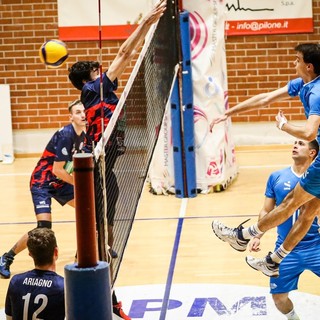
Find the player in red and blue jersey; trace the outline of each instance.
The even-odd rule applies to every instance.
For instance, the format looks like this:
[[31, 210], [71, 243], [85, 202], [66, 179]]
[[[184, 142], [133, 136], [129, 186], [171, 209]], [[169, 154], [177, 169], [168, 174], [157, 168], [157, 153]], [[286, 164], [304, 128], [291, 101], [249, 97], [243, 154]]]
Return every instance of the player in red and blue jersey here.
[[[81, 91], [81, 100], [84, 106], [88, 123], [87, 133], [92, 140], [94, 144], [98, 143], [103, 133], [101, 126], [101, 117], [103, 117], [103, 128], [107, 127], [118, 102], [115, 92], [118, 86], [118, 79], [122, 74], [133, 58], [136, 52], [140, 47], [151, 26], [158, 21], [163, 14], [166, 8], [166, 0], [160, 0], [121, 46], [115, 58], [107, 70], [101, 75], [103, 91], [103, 97], [101, 100], [100, 87], [100, 66], [98, 62], [94, 61], [78, 61], [69, 68], [69, 78], [74, 87]], [[117, 157], [125, 152], [124, 139], [124, 132], [118, 121], [106, 145], [105, 156], [106, 170], [105, 174], [107, 203], [108, 241], [112, 258], [117, 257], [117, 253], [111, 249], [114, 241], [113, 234], [113, 229], [116, 203], [119, 196], [119, 189], [116, 177], [113, 170]], [[121, 314], [122, 319], [130, 319], [127, 315]], [[95, 174], [97, 174], [97, 168], [95, 168]]]
[[[86, 119], [83, 105], [79, 99], [69, 105], [70, 119], [71, 123], [57, 131], [52, 137], [46, 147], [31, 176], [30, 183], [30, 189], [37, 221], [37, 227], [41, 228], [45, 227], [50, 229], [52, 225], [51, 206], [52, 197], [62, 205], [68, 204], [74, 208], [74, 198], [73, 179], [70, 168], [72, 165], [72, 157], [74, 153], [83, 152], [87, 141], [85, 132], [86, 128]], [[9, 251], [0, 257], [0, 275], [5, 278], [10, 278], [10, 267], [16, 254], [17, 254], [26, 248], [27, 234], [24, 234], [18, 241]]]
[[53, 231], [47, 228], [36, 228], [28, 233], [27, 247], [30, 255], [34, 261], [35, 269], [13, 276], [9, 284], [5, 304], [5, 311], [7, 319], [22, 319], [29, 320], [34, 319], [61, 320], [65, 319], [64, 286], [64, 279], [55, 272], [56, 268], [56, 261], [58, 257], [58, 251], [57, 242]]
[[[135, 55], [151, 26], [159, 20], [166, 8], [166, 0], [161, 0], [142, 21], [135, 30], [121, 46], [115, 58], [106, 72], [102, 74], [103, 99], [101, 99], [100, 88], [100, 66], [98, 62], [94, 61], [78, 61], [69, 68], [69, 78], [74, 87], [81, 91], [81, 100], [84, 106], [88, 123], [87, 133], [96, 145], [102, 136], [101, 117], [103, 114], [104, 128], [108, 126], [109, 122], [118, 102], [115, 92], [118, 86], [118, 79], [122, 74]], [[113, 170], [117, 157], [125, 151], [123, 130], [116, 126], [111, 135], [106, 145], [106, 182], [107, 204], [108, 236], [108, 244], [112, 249], [113, 241], [113, 227], [115, 211], [115, 207], [119, 194], [119, 188]]]
[[[294, 319], [298, 320], [299, 318], [294, 309], [293, 303], [289, 297], [289, 292], [297, 289], [300, 276], [304, 271], [309, 270], [319, 277], [320, 275], [320, 239], [318, 217], [316, 217], [306, 235], [283, 261], [280, 265], [279, 270], [279, 277], [275, 278], [270, 278], [270, 291], [277, 309], [289, 319]], [[319, 146], [316, 140], [309, 142], [302, 140], [296, 140], [292, 150], [293, 165], [289, 167], [273, 172], [269, 177], [266, 188], [264, 205], [259, 215], [259, 219], [266, 215], [276, 206], [280, 205], [289, 192], [294, 189], [295, 186], [299, 181], [305, 171], [309, 166], [317, 155], [319, 151]], [[277, 233], [276, 250], [280, 247], [301, 212], [299, 208], [291, 217], [277, 227]], [[249, 250], [255, 252], [259, 251], [261, 235], [253, 238], [249, 244]]]

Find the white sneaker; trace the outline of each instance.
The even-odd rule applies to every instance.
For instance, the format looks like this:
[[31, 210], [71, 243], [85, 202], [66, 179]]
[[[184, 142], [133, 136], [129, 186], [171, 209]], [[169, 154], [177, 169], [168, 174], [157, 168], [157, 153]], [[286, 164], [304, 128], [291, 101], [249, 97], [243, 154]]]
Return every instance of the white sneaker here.
[[242, 223], [236, 228], [230, 228], [226, 226], [222, 223], [215, 219], [212, 223], [212, 229], [215, 235], [221, 240], [229, 243], [230, 246], [234, 249], [242, 252], [246, 250], [249, 240], [243, 240], [239, 238], [239, 232], [243, 229], [242, 224], [243, 224], [248, 221], [249, 220], [247, 220]]
[[246, 259], [247, 264], [254, 269], [258, 271], [260, 271], [265, 275], [269, 277], [278, 277], [279, 275], [279, 264], [274, 262], [271, 258], [270, 256], [271, 252], [269, 252], [269, 254], [265, 257], [261, 259], [252, 257], [253, 256], [247, 256]]

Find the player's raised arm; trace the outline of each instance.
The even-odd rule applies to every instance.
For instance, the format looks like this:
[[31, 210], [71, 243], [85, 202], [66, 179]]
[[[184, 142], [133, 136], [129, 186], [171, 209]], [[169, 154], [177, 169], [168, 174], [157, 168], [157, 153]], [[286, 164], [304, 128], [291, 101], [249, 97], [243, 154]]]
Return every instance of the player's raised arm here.
[[123, 72], [132, 59], [137, 50], [141, 45], [147, 34], [152, 24], [156, 23], [160, 18], [163, 14], [166, 8], [167, 0], [160, 0], [141, 22], [136, 29], [121, 46], [116, 57], [110, 66], [107, 72], [107, 75], [110, 80], [113, 81], [121, 76]]

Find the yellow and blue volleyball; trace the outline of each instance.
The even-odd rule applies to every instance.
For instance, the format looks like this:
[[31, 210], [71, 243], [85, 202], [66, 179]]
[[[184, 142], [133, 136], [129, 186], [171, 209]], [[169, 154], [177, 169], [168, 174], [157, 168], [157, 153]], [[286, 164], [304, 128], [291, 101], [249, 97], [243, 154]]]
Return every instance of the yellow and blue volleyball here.
[[57, 40], [49, 40], [42, 44], [42, 45], [39, 50], [40, 60], [50, 68], [57, 68], [63, 65], [63, 63], [67, 60], [68, 56], [68, 50], [66, 45], [63, 41]]

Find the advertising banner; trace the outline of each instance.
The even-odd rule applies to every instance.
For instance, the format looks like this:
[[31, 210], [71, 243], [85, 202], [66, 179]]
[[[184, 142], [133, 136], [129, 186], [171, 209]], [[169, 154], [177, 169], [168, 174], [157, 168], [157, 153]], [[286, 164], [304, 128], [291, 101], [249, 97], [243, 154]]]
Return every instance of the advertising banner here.
[[[227, 36], [238, 35], [275, 34], [305, 33], [313, 32], [313, 23], [312, 0], [241, 0], [230, 0], [226, 1], [208, 0], [206, 5], [213, 5], [217, 2], [223, 5], [226, 16], [225, 28]], [[99, 11], [98, 0], [93, 1], [81, 0], [58, 0], [58, 15], [59, 39], [67, 41], [92, 40], [98, 40], [99, 16]], [[114, 1], [110, 0], [100, 0], [100, 12], [103, 40], [120, 39], [125, 39], [131, 34], [143, 17], [152, 7], [154, 0], [137, 0], [133, 1], [121, 0]]]
[[[58, 0], [58, 15], [59, 39], [66, 41], [93, 40], [98, 40], [99, 30], [99, 0]], [[102, 40], [117, 39], [126, 39], [133, 31], [142, 18], [149, 12], [153, 4], [153, 0], [137, 0], [133, 1], [121, 0], [114, 1], [110, 0], [100, 0], [100, 12], [102, 31]]]
[[285, 1], [275, 0], [258, 0], [228, 0], [226, 3], [226, 35], [246, 35], [269, 34], [277, 34], [304, 33], [313, 32], [312, 0], [289, 0]]

